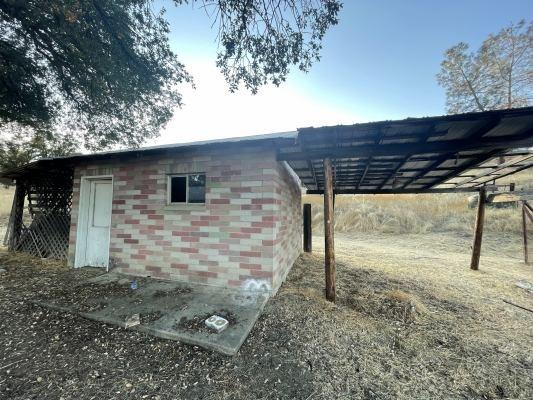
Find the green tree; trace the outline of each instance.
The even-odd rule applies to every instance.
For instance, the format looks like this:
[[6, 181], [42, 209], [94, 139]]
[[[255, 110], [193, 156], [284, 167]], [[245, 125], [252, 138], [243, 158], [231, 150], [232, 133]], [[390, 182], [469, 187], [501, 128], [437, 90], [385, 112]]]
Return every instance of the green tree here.
[[[29, 145], [28, 154], [34, 153], [31, 143], [45, 139], [52, 145], [44, 148], [53, 151], [53, 143], [63, 143], [51, 138], [72, 136], [66, 142], [94, 150], [115, 146], [135, 147], [156, 136], [182, 102], [179, 84], [192, 84], [192, 78], [169, 45], [169, 23], [165, 18], [165, 9], [156, 9], [153, 0], [1, 0], [0, 5], [0, 136], [4, 139], [3, 149], [15, 143], [23, 147], [25, 137]], [[319, 57], [322, 39], [328, 28], [336, 23], [341, 4], [336, 0], [169, 0], [170, 4], [198, 3], [207, 11], [218, 28], [219, 48], [216, 62], [226, 78], [231, 90], [236, 90], [242, 85], [255, 93], [261, 85], [271, 82], [278, 85], [286, 78], [292, 65], [306, 72]], [[11, 132], [25, 130], [14, 137]]]
[[469, 52], [469, 46], [465, 43], [460, 43], [452, 47], [445, 52], [445, 58], [441, 64], [441, 70], [437, 77], [439, 84], [446, 89], [447, 107], [447, 113], [456, 113], [520, 107], [532, 104], [533, 98], [533, 23], [522, 20], [503, 29], [498, 33], [489, 35], [476, 52]]
[[8, 136], [0, 143], [0, 170], [13, 168], [30, 162], [39, 158], [54, 156], [62, 156], [76, 152], [79, 144], [72, 136], [58, 133], [52, 134], [45, 132], [38, 132], [26, 129], [17, 124], [10, 124], [8, 128], [4, 128], [4, 136]]

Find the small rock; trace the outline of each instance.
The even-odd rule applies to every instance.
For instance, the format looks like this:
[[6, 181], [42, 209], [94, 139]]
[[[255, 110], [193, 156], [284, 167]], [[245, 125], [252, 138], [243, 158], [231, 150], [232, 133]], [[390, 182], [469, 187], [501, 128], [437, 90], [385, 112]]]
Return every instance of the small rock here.
[[527, 291], [531, 293], [533, 293], [533, 284], [530, 283], [526, 281], [518, 281], [514, 284], [518, 287]]
[[3, 268], [0, 268], [0, 274], [8, 272], [7, 271], [7, 270]]
[[39, 376], [39, 378], [38, 376], [36, 380], [39, 384], [40, 383], [43, 381], [43, 378]]
[[137, 313], [130, 316], [126, 317], [125, 322], [125, 326], [126, 328], [138, 325], [140, 324], [140, 315], [141, 314]]
[[96, 371], [91, 371], [89, 375], [91, 376], [89, 377], [96, 378], [100, 378], [101, 376], [98, 371], [94, 370]]
[[126, 383], [125, 387], [129, 389], [130, 388], [132, 387], [132, 384], [130, 383]]

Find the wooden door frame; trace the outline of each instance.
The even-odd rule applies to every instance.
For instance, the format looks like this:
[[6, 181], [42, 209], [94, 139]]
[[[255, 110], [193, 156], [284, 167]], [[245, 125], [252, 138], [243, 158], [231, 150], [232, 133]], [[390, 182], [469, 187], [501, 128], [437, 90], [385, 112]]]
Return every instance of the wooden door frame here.
[[[97, 175], [95, 176], [82, 176], [80, 179], [80, 188], [77, 225], [75, 244], [75, 253], [74, 268], [84, 267], [86, 263], [86, 255], [87, 239], [88, 223], [90, 199], [90, 186], [94, 181], [103, 180], [109, 180], [111, 184], [111, 202], [113, 202], [113, 194], [114, 190], [113, 179], [113, 175]], [[110, 225], [107, 253], [106, 271], [109, 271], [109, 250], [111, 234], [111, 227]]]

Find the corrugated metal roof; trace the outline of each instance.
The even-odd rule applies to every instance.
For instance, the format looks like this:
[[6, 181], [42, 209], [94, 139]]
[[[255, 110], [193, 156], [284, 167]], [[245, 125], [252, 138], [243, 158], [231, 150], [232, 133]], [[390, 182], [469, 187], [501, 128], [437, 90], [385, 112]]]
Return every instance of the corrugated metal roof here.
[[[334, 189], [336, 193], [401, 193], [424, 192], [438, 187], [469, 170], [491, 159], [505, 154], [511, 150], [533, 146], [533, 107], [525, 108], [408, 119], [367, 123], [299, 129], [297, 144], [281, 147], [278, 160], [287, 161], [311, 193], [321, 193], [324, 189], [324, 177], [323, 160], [328, 157], [333, 161], [334, 175]], [[466, 187], [476, 188], [478, 181], [472, 181], [472, 185], [461, 185], [462, 190]], [[459, 185], [449, 184], [447, 188], [459, 188]], [[524, 163], [515, 165], [524, 168]], [[491, 179], [498, 179], [493, 173]]]
[[[221, 148], [225, 146], [269, 141], [277, 147], [279, 161], [286, 161], [311, 193], [322, 193], [324, 188], [323, 159], [328, 158], [333, 160], [335, 193], [404, 193], [423, 192], [436, 188], [463, 189], [479, 187], [480, 180], [472, 180], [471, 185], [465, 184], [464, 179], [454, 181], [453, 178], [464, 177], [465, 173], [496, 157], [506, 154], [510, 151], [533, 146], [533, 107], [452, 115], [436, 116], [313, 128], [302, 128], [297, 131], [149, 147], [43, 159], [14, 170], [4, 172], [1, 176], [12, 178], [52, 163], [74, 163], [85, 160], [139, 154], [186, 150], [204, 147]], [[513, 164], [519, 168], [524, 168], [524, 162]], [[510, 168], [500, 169], [508, 175]], [[489, 177], [497, 179], [496, 172]]]

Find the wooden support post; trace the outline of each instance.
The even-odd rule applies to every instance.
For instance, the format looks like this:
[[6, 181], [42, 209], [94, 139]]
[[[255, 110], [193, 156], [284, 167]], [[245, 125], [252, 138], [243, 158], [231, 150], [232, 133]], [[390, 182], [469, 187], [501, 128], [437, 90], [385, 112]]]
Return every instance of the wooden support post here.
[[527, 228], [526, 211], [527, 213], [526, 207], [525, 200], [522, 205], [522, 222], [523, 240], [524, 256], [524, 260], [525, 264], [529, 264], [528, 257], [528, 243], [527, 232]]
[[479, 192], [479, 198], [478, 203], [477, 214], [475, 223], [474, 238], [472, 252], [471, 266], [469, 267], [473, 270], [478, 270], [480, 257], [483, 231], [486, 197], [486, 192], [485, 188], [481, 188]]
[[312, 242], [311, 209], [311, 204], [307, 203], [303, 205], [303, 242], [304, 252], [312, 253]]
[[336, 271], [334, 249], [334, 227], [333, 188], [333, 177], [331, 160], [325, 157], [324, 162], [325, 188], [324, 189], [324, 218], [325, 240], [325, 269], [326, 291], [326, 299], [335, 303], [336, 295], [336, 290], [335, 277]]
[[9, 250], [15, 250], [16, 246], [19, 242], [22, 229], [22, 220], [24, 209], [25, 192], [25, 188], [21, 182], [17, 182], [11, 211], [10, 216], [8, 227], [6, 234], [6, 238], [4, 240], [4, 244], [7, 244]]

